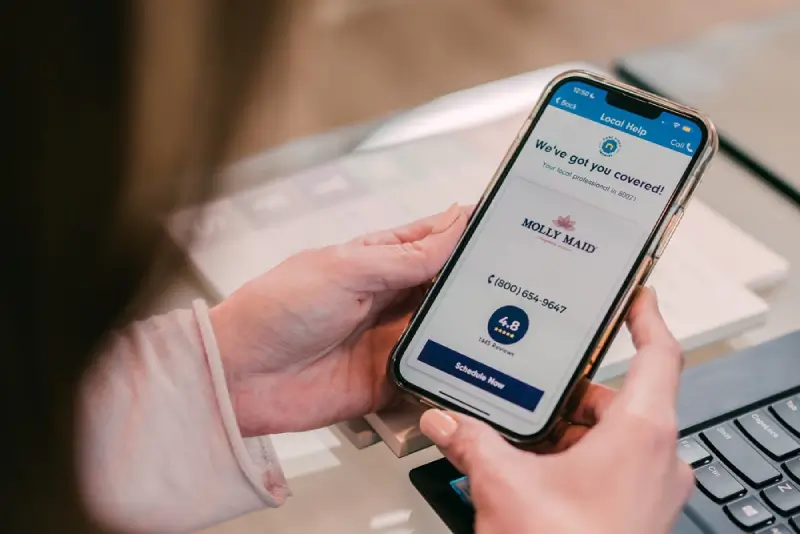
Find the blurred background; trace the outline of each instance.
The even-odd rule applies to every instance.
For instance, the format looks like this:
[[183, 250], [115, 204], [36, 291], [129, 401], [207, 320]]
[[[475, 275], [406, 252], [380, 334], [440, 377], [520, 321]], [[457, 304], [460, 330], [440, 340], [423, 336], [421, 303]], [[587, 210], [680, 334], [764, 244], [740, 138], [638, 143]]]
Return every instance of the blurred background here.
[[287, 141], [377, 117], [424, 102], [442, 94], [557, 63], [574, 60], [589, 61], [604, 66], [614, 58], [642, 48], [693, 37], [720, 24], [771, 16], [798, 4], [792, 0], [671, 0], [667, 1], [603, 0], [293, 0], [291, 25], [281, 39], [280, 60], [268, 67], [282, 71], [259, 89], [251, 113], [247, 113], [230, 157], [234, 159]]

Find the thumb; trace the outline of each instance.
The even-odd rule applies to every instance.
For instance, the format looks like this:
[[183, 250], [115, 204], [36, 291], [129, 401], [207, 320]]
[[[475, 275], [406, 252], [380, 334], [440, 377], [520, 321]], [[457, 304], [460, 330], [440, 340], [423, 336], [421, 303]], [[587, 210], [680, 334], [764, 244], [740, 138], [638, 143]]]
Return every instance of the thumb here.
[[417, 286], [431, 280], [440, 270], [455, 247], [466, 226], [467, 216], [461, 208], [455, 206], [438, 216], [418, 221], [406, 227], [392, 231], [392, 239], [383, 239], [377, 242], [368, 243], [363, 240], [358, 240], [342, 245], [339, 251], [340, 258], [344, 259], [343, 270], [355, 290], [373, 293], [390, 290], [401, 290]]
[[510, 455], [514, 454], [518, 451], [502, 438], [500, 434], [486, 424], [467, 416], [433, 409], [425, 412], [420, 421], [421, 430], [442, 452], [445, 456], [459, 471], [468, 476], [472, 476], [475, 469], [482, 467], [490, 467], [499, 463]]

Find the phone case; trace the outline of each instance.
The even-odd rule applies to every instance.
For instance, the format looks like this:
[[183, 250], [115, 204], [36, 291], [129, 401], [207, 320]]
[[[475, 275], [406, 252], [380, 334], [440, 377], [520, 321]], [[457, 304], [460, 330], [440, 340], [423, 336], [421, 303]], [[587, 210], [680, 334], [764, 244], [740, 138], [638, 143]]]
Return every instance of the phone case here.
[[[520, 446], [534, 446], [550, 436], [563, 419], [564, 414], [569, 412], [580, 399], [582, 391], [597, 369], [614, 337], [621, 326], [635, 294], [645, 283], [681, 220], [684, 208], [694, 192], [705, 170], [718, 148], [718, 138], [715, 127], [708, 117], [692, 108], [678, 104], [621, 82], [581, 70], [571, 70], [560, 74], [547, 85], [541, 97], [528, 116], [481, 197], [468, 224], [468, 228], [475, 223], [475, 214], [480, 212], [520, 146], [526, 134], [558, 85], [568, 79], [587, 80], [645, 100], [673, 113], [690, 117], [704, 124], [707, 132], [707, 141], [702, 150], [696, 154], [688, 175], [679, 189], [675, 192], [673, 200], [664, 210], [654, 232], [655, 236], [639, 263], [632, 268], [633, 275], [620, 291], [621, 296], [608, 315], [609, 319], [597, 334], [597, 340], [587, 352], [562, 395], [553, 413], [541, 431], [532, 436], [519, 436], [487, 420], [510, 441]], [[398, 387], [424, 404], [435, 408], [463, 411], [458, 405], [438, 401], [405, 381], [397, 371], [399, 360], [403, 354], [397, 349], [404, 346], [417, 317], [416, 313], [396, 344], [388, 363], [388, 374]], [[419, 309], [424, 309], [432, 297], [433, 293], [430, 288]], [[442, 270], [447, 270], [455, 260], [451, 255]], [[466, 232], [457, 245], [456, 250], [461, 248], [466, 237]]]

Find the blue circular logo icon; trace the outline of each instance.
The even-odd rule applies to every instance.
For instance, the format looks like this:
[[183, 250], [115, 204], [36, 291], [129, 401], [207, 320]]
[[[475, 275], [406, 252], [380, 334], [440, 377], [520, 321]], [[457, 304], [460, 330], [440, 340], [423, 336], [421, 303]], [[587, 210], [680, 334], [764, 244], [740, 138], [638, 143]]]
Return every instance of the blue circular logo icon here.
[[600, 148], [600, 153], [605, 156], [609, 157], [618, 152], [621, 146], [619, 139], [610, 136], [605, 138], [601, 141]]
[[516, 306], [508, 305], [500, 308], [493, 313], [488, 322], [488, 334], [494, 341], [501, 344], [508, 345], [515, 343], [521, 340], [527, 332], [529, 325], [529, 319], [525, 311]]

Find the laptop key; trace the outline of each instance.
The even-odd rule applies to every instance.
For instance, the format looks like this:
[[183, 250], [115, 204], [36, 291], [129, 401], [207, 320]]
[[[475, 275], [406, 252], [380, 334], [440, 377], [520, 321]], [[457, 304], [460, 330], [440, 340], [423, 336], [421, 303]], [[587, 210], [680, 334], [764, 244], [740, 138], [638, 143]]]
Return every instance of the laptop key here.
[[720, 462], [716, 461], [700, 467], [695, 470], [695, 475], [696, 481], [700, 488], [716, 501], [722, 503], [744, 495], [746, 490], [730, 473]]
[[737, 425], [761, 448], [776, 460], [783, 460], [800, 451], [800, 445], [782, 428], [778, 425], [777, 421], [764, 410], [759, 410], [737, 418]]
[[777, 470], [759, 453], [727, 422], [713, 427], [701, 433], [702, 438], [721, 458], [728, 466], [749, 484], [757, 488], [761, 488], [779, 481], [782, 477], [781, 473]]
[[783, 481], [764, 490], [762, 494], [767, 503], [783, 515], [787, 515], [800, 510], [800, 491], [795, 484], [789, 481]]
[[762, 504], [754, 497], [749, 496], [725, 506], [725, 510], [736, 524], [741, 528], [748, 530], [753, 530], [767, 525], [774, 520], [774, 515]]
[[712, 458], [709, 452], [697, 442], [697, 440], [693, 438], [685, 438], [678, 441], [677, 448], [677, 453], [681, 460], [693, 467], [697, 467], [704, 464], [708, 463]]
[[800, 398], [795, 397], [793, 398], [785, 399], [774, 404], [770, 407], [770, 411], [788, 428], [797, 435], [800, 436]]
[[800, 482], [800, 458], [796, 458], [787, 462], [783, 466], [784, 470], [788, 473], [790, 477], [794, 479], [795, 481]]
[[684, 509], [685, 514], [699, 527], [699, 530], [705, 533], [712, 533], [727, 534], [732, 530], [734, 530], [730, 515], [724, 509], [724, 507], [715, 502], [703, 491], [698, 490], [693, 492], [687, 504]]
[[789, 521], [790, 525], [793, 527], [796, 532], [800, 532], [800, 514], [793, 516]]
[[783, 524], [775, 524], [763, 530], [758, 532], [757, 534], [792, 534], [792, 531], [788, 527]]

